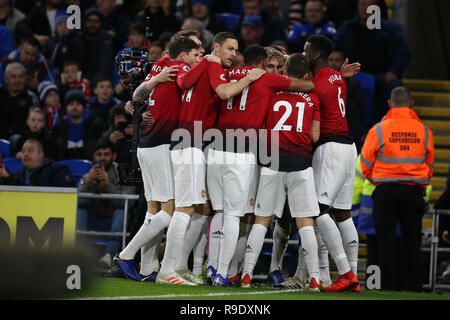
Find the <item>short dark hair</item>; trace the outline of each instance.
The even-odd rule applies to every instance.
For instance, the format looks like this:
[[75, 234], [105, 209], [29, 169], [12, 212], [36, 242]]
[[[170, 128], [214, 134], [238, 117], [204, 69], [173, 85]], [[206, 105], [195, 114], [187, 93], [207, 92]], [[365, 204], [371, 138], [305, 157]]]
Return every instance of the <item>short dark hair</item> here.
[[198, 44], [193, 41], [192, 39], [185, 37], [176, 37], [175, 39], [171, 40], [169, 44], [168, 45], [168, 49], [169, 55], [171, 59], [174, 59], [183, 52], [187, 53], [188, 54], [191, 50], [195, 49], [199, 49], [199, 48]]
[[27, 139], [24, 143], [24, 144], [27, 143], [31, 143], [36, 145], [39, 152], [40, 152], [44, 153], [44, 149], [42, 144], [39, 140], [31, 138], [29, 139]]
[[136, 22], [138, 23], [132, 23], [130, 26], [129, 30], [129, 34], [137, 33], [138, 34], [145, 35], [146, 28], [145, 24], [141, 22]]
[[244, 56], [244, 61], [246, 65], [256, 65], [258, 64], [268, 57], [267, 53], [265, 49], [265, 48], [260, 45], [256, 44], [254, 44], [246, 47], [243, 54]]
[[112, 82], [111, 77], [103, 73], [98, 73], [94, 75], [93, 82], [93, 88], [97, 88], [95, 87], [99, 84], [98, 83], [105, 81], [109, 81], [112, 85]]
[[20, 45], [27, 43], [32, 46], [35, 47], [40, 47], [39, 41], [34, 37], [32, 36], [28, 36], [30, 37], [25, 37], [21, 40]]
[[218, 44], [222, 46], [227, 39], [234, 39], [239, 42], [239, 38], [233, 33], [225, 31], [226, 32], [220, 32], [216, 34], [212, 42], [212, 44], [218, 43]]
[[100, 149], [106, 149], [110, 148], [113, 153], [117, 153], [116, 150], [115, 146], [110, 140], [101, 138], [96, 144], [94, 152], [98, 151]]
[[114, 124], [114, 118], [118, 115], [124, 115], [125, 118], [128, 123], [131, 123], [132, 121], [132, 116], [127, 113], [126, 112], [123, 106], [124, 105], [118, 104], [116, 105], [115, 105], [110, 109], [109, 116], [109, 122], [112, 127]]
[[197, 31], [195, 30], [182, 30], [177, 32], [172, 36], [172, 40], [176, 38], [177, 37], [185, 37], [194, 36], [192, 35], [197, 36]]
[[63, 68], [63, 71], [65, 67], [68, 66], [74, 65], [78, 67], [78, 69], [82, 69], [80, 68], [80, 64], [77, 61], [73, 60], [65, 60], [63, 64], [62, 70]]
[[288, 59], [286, 63], [286, 67], [287, 75], [294, 78], [301, 79], [309, 70], [309, 64], [307, 59], [303, 54], [299, 53], [293, 53]]
[[307, 42], [309, 42], [314, 51], [319, 52], [322, 59], [328, 59], [328, 57], [331, 53], [333, 50], [333, 44], [330, 39], [325, 36], [321, 35], [313, 35], [309, 37], [308, 36]]

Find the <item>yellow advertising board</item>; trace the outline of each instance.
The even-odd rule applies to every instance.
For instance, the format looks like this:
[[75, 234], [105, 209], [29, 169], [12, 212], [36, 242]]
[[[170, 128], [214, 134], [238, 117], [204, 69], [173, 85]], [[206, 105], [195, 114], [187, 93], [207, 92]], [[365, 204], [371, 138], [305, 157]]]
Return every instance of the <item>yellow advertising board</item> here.
[[73, 247], [75, 243], [76, 227], [77, 189], [73, 188], [26, 187], [12, 186], [0, 186], [0, 246], [13, 246], [23, 248], [40, 248], [49, 250]]

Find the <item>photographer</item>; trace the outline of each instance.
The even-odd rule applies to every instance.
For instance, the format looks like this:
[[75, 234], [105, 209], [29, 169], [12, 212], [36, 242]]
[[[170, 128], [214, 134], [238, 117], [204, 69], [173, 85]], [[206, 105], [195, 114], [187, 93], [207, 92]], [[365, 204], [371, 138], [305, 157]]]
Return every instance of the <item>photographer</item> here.
[[[97, 145], [93, 155], [94, 163], [91, 169], [82, 179], [78, 187], [79, 192], [100, 193], [111, 193], [118, 194], [125, 193], [129, 194], [134, 192], [134, 187], [119, 185], [119, 179], [116, 160], [117, 156], [114, 145], [109, 140], [102, 140]], [[123, 228], [124, 204], [124, 200], [115, 199], [109, 200], [85, 198], [79, 198], [78, 202], [77, 217], [77, 230], [90, 230], [116, 232], [122, 232]], [[109, 268], [111, 266], [112, 256], [119, 252], [121, 244], [121, 237], [109, 237], [105, 251], [105, 255], [98, 261], [103, 265]]]
[[131, 163], [131, 155], [130, 150], [132, 141], [133, 129], [133, 125], [130, 120], [132, 120], [130, 115], [126, 113], [122, 105], [118, 104], [111, 108], [109, 120], [109, 128], [102, 135], [101, 139], [105, 139], [110, 141], [115, 147], [117, 154], [116, 163]]

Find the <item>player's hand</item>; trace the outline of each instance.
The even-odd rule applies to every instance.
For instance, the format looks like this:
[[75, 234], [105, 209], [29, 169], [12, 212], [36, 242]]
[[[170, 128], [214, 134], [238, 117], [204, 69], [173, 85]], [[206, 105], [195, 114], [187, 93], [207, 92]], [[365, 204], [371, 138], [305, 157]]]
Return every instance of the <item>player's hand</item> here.
[[152, 125], [153, 124], [155, 120], [150, 112], [146, 112], [142, 114], [142, 118], [144, 122], [148, 125]]
[[0, 166], [0, 178], [6, 178], [10, 176], [10, 175], [6, 169], [3, 163], [1, 163]]
[[446, 229], [442, 234], [442, 240], [448, 244], [450, 244], [450, 240], [449, 233]]
[[155, 81], [156, 79], [158, 83], [169, 82], [174, 82], [179, 70], [178, 66], [173, 66], [166, 68], [160, 72], [156, 77], [155, 75]]
[[127, 101], [124, 107], [126, 113], [130, 114], [131, 115], [135, 114], [134, 113], [134, 108], [131, 101]]
[[348, 58], [346, 58], [345, 61], [342, 66], [340, 71], [344, 76], [345, 78], [349, 78], [354, 76], [355, 75], [360, 71], [361, 65], [359, 62], [348, 64]]
[[252, 82], [257, 80], [267, 71], [257, 68], [253, 68], [247, 73], [246, 77]]
[[125, 138], [124, 134], [120, 131], [118, 130], [116, 130], [112, 132], [109, 137], [109, 141], [110, 141], [114, 144], [116, 144], [118, 140], [123, 139]]
[[221, 64], [221, 58], [217, 56], [210, 54], [211, 55], [207, 55], [203, 58], [205, 58], [210, 62], [215, 62]]

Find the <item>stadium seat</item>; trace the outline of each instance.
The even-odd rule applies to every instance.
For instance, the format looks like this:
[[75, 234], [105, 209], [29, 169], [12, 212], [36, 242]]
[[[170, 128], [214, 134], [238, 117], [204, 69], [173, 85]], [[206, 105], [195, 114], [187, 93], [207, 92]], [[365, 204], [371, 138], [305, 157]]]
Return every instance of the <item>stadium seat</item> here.
[[360, 72], [353, 77], [353, 78], [359, 81], [361, 87], [363, 91], [365, 99], [366, 117], [364, 128], [366, 130], [370, 129], [371, 123], [373, 116], [373, 102], [375, 91], [375, 76], [371, 74], [363, 72]]
[[2, 158], [6, 158], [10, 156], [10, 143], [9, 141], [4, 139], [0, 139], [0, 153], [2, 156]]
[[3, 162], [6, 168], [13, 174], [23, 168], [23, 164], [22, 161], [14, 157], [3, 158]]
[[77, 186], [83, 175], [85, 175], [91, 169], [92, 165], [92, 161], [88, 160], [78, 159], [72, 159], [68, 160], [63, 160], [56, 162], [60, 164], [67, 166], [75, 179]]
[[216, 14], [216, 16], [222, 19], [226, 23], [228, 31], [231, 31], [235, 23], [239, 20], [240, 16], [238, 14], [228, 13], [218, 13], [220, 14]]

